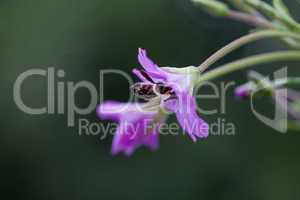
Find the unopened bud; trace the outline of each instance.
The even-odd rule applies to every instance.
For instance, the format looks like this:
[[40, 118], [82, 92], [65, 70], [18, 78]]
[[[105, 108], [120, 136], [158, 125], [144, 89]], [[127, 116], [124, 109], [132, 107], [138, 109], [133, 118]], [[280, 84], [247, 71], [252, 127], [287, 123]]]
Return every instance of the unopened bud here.
[[204, 9], [211, 14], [217, 16], [222, 16], [220, 17], [227, 16], [230, 10], [228, 6], [224, 3], [214, 0], [192, 0], [193, 2], [202, 6], [203, 6]]

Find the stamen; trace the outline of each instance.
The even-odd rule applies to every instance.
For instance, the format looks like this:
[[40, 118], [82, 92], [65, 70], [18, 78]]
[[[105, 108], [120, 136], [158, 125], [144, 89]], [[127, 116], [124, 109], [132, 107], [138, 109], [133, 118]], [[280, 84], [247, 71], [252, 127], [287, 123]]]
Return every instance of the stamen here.
[[154, 98], [157, 97], [162, 97], [163, 100], [167, 100], [171, 98], [172, 99], [176, 98], [176, 94], [171, 87], [167, 86], [166, 86], [162, 83], [153, 83], [155, 84], [149, 83], [141, 82], [133, 85], [131, 88], [136, 96], [145, 100], [149, 100]]
[[143, 99], [148, 100], [149, 100], [157, 96], [159, 96], [154, 92], [153, 88], [154, 86], [153, 84], [143, 83], [137, 83], [131, 86], [131, 88], [136, 96], [137, 96]]

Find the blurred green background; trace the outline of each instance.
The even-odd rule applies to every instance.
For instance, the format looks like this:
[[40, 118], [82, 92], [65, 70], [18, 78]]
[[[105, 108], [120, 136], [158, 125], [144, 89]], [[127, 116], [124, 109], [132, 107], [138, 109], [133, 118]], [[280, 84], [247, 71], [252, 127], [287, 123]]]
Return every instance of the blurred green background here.
[[[136, 57], [138, 47], [146, 48], [153, 59], [161, 65], [180, 66], [197, 65], [212, 53], [235, 38], [247, 33], [250, 27], [245, 25], [211, 17], [205, 14], [186, 0], [112, 0], [108, 1], [100, 0], [0, 0], [0, 70], [1, 106], [2, 116], [0, 141], [1, 191], [1, 199], [123, 199], [210, 199], [214, 200], [241, 199], [259, 199], [263, 200], [292, 199], [298, 200], [300, 196], [300, 161], [299, 157], [300, 134], [292, 131], [285, 135], [272, 130], [257, 120], [250, 110], [249, 102], [235, 100], [232, 87], [228, 92], [225, 115], [201, 116], [212, 124], [219, 116], [236, 125], [236, 136], [211, 136], [206, 140], [194, 144], [187, 136], [161, 136], [160, 149], [156, 152], [152, 152], [145, 148], [141, 148], [130, 158], [120, 155], [113, 158], [110, 154], [111, 137], [103, 140], [91, 135], [79, 136], [77, 127], [67, 128], [67, 115], [28, 115], [19, 110], [13, 100], [13, 85], [18, 75], [29, 69], [54, 67], [65, 71], [67, 76], [59, 81], [77, 81], [86, 80], [98, 86], [100, 69], [119, 69], [129, 72], [138, 65]], [[35, 77], [27, 80], [22, 91], [24, 101], [28, 104], [38, 107], [45, 105], [47, 98], [47, 85], [44, 78]], [[265, 40], [240, 49], [221, 61], [224, 63], [251, 54], [284, 48], [280, 42]], [[129, 91], [125, 81], [117, 77], [106, 80], [105, 99], [126, 100]], [[238, 72], [215, 81], [235, 81], [242, 84], [246, 79], [246, 72]], [[261, 66], [257, 66], [257, 70], [267, 75], [276, 69], [285, 66], [286, 62]], [[89, 103], [89, 94], [85, 91], [80, 91], [76, 96], [76, 103], [84, 107]], [[295, 0], [285, 0], [293, 13], [299, 15], [300, 6]], [[204, 100], [200, 103], [203, 108], [219, 107], [219, 100]], [[299, 63], [288, 63], [290, 75], [296, 76], [300, 74]], [[94, 122], [99, 121], [94, 113], [82, 117]], [[170, 117], [169, 122], [175, 121], [175, 117]]]

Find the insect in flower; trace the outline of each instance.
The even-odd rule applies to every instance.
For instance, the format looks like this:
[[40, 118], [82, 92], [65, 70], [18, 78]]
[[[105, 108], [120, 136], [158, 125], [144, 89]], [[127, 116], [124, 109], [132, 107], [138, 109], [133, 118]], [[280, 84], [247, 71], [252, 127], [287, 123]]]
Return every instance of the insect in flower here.
[[167, 86], [160, 82], [155, 83], [147, 73], [143, 70], [139, 70], [141, 74], [142, 75], [143, 75], [145, 79], [149, 81], [150, 82], [139, 82], [130, 87], [131, 88], [136, 96], [145, 100], [148, 101], [156, 97], [161, 97], [165, 100], [167, 100], [171, 98], [176, 98], [176, 96], [175, 92], [171, 87]]

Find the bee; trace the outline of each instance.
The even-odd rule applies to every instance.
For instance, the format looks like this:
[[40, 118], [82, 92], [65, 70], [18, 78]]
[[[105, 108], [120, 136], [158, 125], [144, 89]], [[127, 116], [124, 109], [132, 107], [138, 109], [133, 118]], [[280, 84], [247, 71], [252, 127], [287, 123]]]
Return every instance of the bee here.
[[150, 82], [141, 82], [134, 84], [131, 88], [136, 96], [143, 99], [147, 101], [153, 98], [160, 96], [166, 96], [167, 98], [168, 99], [176, 97], [176, 95], [172, 88], [163, 84], [164, 83], [158, 82], [159, 83], [154, 82], [151, 78], [145, 71], [141, 70], [140, 69], [141, 74], [145, 77], [145, 79], [149, 81]]

